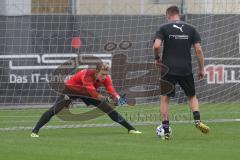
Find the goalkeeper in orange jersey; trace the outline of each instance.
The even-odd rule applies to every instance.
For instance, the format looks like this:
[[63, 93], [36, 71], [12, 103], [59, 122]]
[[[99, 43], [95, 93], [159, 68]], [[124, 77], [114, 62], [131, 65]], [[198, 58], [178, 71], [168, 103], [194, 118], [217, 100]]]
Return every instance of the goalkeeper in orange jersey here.
[[[67, 79], [66, 86], [64, 92], [57, 100], [53, 106], [43, 114], [34, 128], [31, 133], [31, 137], [39, 137], [38, 133], [42, 126], [49, 122], [52, 117], [61, 111], [64, 107], [68, 107], [72, 101], [76, 99], [80, 99], [87, 105], [92, 105], [98, 107], [102, 111], [106, 113], [112, 120], [120, 124], [127, 129], [129, 134], [141, 134], [141, 132], [136, 130], [133, 126], [129, 123], [115, 110], [114, 110], [110, 104], [119, 105], [125, 105], [126, 101], [125, 95], [121, 96], [116, 92], [112, 84], [111, 78], [108, 74], [110, 69], [107, 63], [102, 63], [102, 62], [97, 65], [96, 69], [88, 69], [79, 71], [68, 80]], [[104, 96], [96, 91], [102, 84], [111, 96]]]

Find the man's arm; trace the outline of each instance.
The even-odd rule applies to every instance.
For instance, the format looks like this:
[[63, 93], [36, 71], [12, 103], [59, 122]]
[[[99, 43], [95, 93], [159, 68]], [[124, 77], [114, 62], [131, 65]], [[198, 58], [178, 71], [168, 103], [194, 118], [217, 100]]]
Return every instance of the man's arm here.
[[99, 99], [100, 100], [102, 96], [99, 94], [93, 84], [94, 83], [88, 82], [87, 83], [83, 83], [83, 88], [85, 88], [89, 95], [93, 98]]
[[112, 84], [112, 82], [110, 76], [107, 76], [104, 82], [104, 85], [109, 94], [113, 95], [114, 97], [114, 99], [110, 98], [112, 99], [108, 99], [110, 100], [108, 101], [114, 105], [119, 105], [121, 106], [125, 104], [126, 102], [126, 94], [122, 95], [119, 95], [116, 91]]
[[83, 84], [82, 86], [84, 91], [85, 89], [89, 95], [93, 98], [98, 99], [96, 100], [100, 100], [102, 101], [105, 97], [97, 92], [97, 90], [94, 85], [94, 81], [95, 81], [93, 77], [91, 77], [93, 76], [86, 73], [84, 74], [86, 75], [84, 75], [82, 80], [81, 80]]
[[119, 94], [118, 94], [113, 86], [111, 79], [109, 76], [107, 76], [104, 82], [104, 85], [109, 94], [113, 95], [115, 98], [119, 99], [120, 98]]
[[161, 48], [162, 40], [161, 40], [157, 38], [158, 39], [155, 39], [153, 47], [154, 56], [155, 58], [155, 62], [156, 66], [160, 67], [161, 65], [161, 61], [160, 52]]
[[90, 95], [91, 97], [101, 101], [105, 101], [106, 97], [97, 92], [97, 90], [96, 89], [92, 83], [86, 83], [85, 82], [84, 87]]
[[154, 55], [156, 60], [159, 59], [160, 59], [160, 50], [162, 41], [159, 39], [155, 39], [155, 41], [153, 47]]
[[165, 39], [164, 28], [162, 25], [156, 33], [154, 39], [153, 50], [156, 62], [157, 67], [161, 61], [160, 51], [162, 43], [164, 40]]
[[203, 79], [205, 74], [204, 71], [204, 57], [201, 45], [200, 43], [195, 43], [194, 46], [195, 51], [197, 58], [199, 67], [198, 78], [200, 80], [202, 80]]

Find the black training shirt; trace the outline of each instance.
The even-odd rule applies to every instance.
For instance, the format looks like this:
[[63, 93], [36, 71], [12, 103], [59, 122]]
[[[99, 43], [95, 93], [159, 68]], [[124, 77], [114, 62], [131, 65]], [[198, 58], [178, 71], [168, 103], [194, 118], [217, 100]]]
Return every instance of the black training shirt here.
[[162, 58], [163, 64], [165, 64], [169, 69], [169, 70], [168, 74], [182, 76], [188, 75], [192, 73], [191, 54], [191, 46], [196, 43], [201, 42], [201, 39], [199, 34], [193, 26], [182, 21], [172, 21], [168, 23], [161, 26], [159, 30], [156, 32], [155, 39], [159, 39], [163, 41], [163, 53]]

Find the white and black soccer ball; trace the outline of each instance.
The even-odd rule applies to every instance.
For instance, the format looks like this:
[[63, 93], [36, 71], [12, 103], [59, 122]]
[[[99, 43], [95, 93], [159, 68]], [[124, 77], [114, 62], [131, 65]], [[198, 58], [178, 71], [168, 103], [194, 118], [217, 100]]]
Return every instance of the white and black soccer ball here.
[[[160, 126], [157, 126], [156, 131], [156, 135], [160, 138], [164, 137], [165, 132], [162, 125], [158, 125]], [[172, 135], [172, 131], [171, 127], [169, 127], [170, 135]]]

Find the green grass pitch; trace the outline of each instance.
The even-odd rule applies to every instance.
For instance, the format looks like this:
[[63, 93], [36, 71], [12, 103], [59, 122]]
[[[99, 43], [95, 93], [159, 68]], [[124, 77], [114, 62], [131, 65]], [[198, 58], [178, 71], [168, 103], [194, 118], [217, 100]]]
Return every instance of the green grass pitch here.
[[[213, 160], [223, 160], [227, 159], [236, 160], [240, 159], [239, 151], [240, 145], [240, 122], [211, 122], [211, 120], [219, 120], [240, 119], [240, 104], [214, 104], [210, 105], [203, 105], [201, 108], [203, 120], [207, 121], [212, 131], [206, 135], [201, 133], [194, 127], [192, 123], [172, 123], [173, 135], [171, 141], [164, 141], [156, 137], [155, 132], [156, 125], [144, 125], [136, 126], [136, 128], [142, 131], [143, 135], [129, 135], [123, 127], [102, 127], [80, 128], [52, 129], [43, 129], [40, 133], [40, 138], [30, 138], [30, 130], [4, 131], [0, 130], [0, 155], [1, 159], [12, 160], [20, 159], [21, 160], [50, 160], [54, 159], [61, 160], [145, 160], [158, 160], [162, 159], [177, 160], [184, 160], [188, 159], [195, 160], [202, 160], [206, 159]], [[4, 128], [21, 127], [32, 127], [45, 109], [25, 109], [23, 110], [0, 110], [0, 129]], [[117, 108], [120, 112], [133, 122], [143, 122], [158, 121], [158, 119], [145, 118], [150, 114], [155, 115], [159, 115], [158, 106], [154, 105], [147, 106]], [[171, 109], [171, 115], [173, 120], [177, 122], [182, 121], [187, 121], [191, 120], [189, 109], [184, 105], [174, 105]], [[85, 124], [112, 123], [105, 115], [100, 118], [86, 122], [67, 122], [61, 121], [56, 117], [47, 125], [54, 126]], [[81, 108], [75, 112], [86, 109], [87, 108]]]

